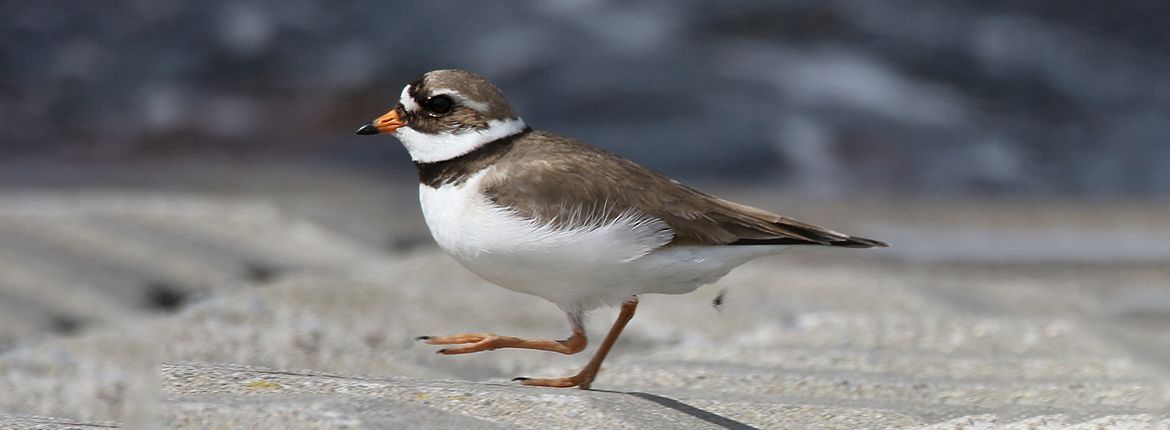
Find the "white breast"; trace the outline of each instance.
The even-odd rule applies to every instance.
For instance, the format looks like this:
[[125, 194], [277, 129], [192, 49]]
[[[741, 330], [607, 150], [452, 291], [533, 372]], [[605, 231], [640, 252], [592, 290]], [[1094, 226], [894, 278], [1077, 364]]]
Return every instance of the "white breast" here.
[[755, 257], [777, 252], [779, 247], [674, 247], [659, 249], [674, 237], [666, 222], [632, 214], [607, 222], [584, 223], [583, 227], [571, 229], [555, 228], [519, 216], [514, 212], [490, 202], [479, 192], [485, 171], [476, 174], [459, 186], [445, 185], [436, 189], [420, 184], [420, 197], [423, 213], [433, 237], [440, 246], [470, 270], [489, 281], [511, 290], [540, 296], [557, 304], [568, 311], [589, 309], [603, 304], [616, 304], [633, 295], [644, 293], [684, 293], [724, 276], [733, 268]]

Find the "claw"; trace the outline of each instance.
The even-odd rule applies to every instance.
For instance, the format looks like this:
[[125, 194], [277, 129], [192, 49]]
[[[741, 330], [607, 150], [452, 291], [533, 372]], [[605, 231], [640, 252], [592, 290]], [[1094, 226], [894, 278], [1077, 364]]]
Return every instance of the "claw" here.
[[448, 350], [446, 349], [441, 349], [436, 351], [436, 354], [443, 355]]
[[525, 377], [516, 377], [511, 380], [512, 381], [516, 382], [517, 381], [522, 382], [527, 380], [531, 378]]
[[414, 340], [419, 341], [425, 341], [430, 339], [434, 336], [427, 336], [423, 335], [425, 336], [419, 336], [414, 338]]

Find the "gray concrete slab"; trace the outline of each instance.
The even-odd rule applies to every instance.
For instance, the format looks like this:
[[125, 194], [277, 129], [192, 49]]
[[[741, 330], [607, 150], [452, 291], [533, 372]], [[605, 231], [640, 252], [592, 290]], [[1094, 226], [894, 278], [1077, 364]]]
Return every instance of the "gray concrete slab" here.
[[[751, 262], [717, 284], [687, 296], [647, 296], [591, 391], [527, 388], [508, 382], [513, 376], [558, 376], [575, 371], [593, 351], [573, 356], [509, 349], [457, 357], [435, 356], [435, 348], [411, 340], [418, 335], [479, 331], [556, 339], [568, 334], [564, 317], [552, 304], [497, 288], [475, 277], [432, 246], [397, 253], [335, 232], [271, 204], [234, 198], [158, 193], [25, 194], [0, 196], [0, 232], [9, 231], [0, 254], [0, 337], [0, 408], [0, 428], [62, 428], [124, 424], [128, 428], [349, 428], [556, 427], [577, 428], [1166, 428], [1170, 414], [1170, 281], [1170, 266], [1147, 263], [1075, 262], [922, 261], [877, 253], [801, 252]], [[139, 297], [116, 292], [158, 277], [194, 288], [191, 298], [169, 313], [142, 309]], [[595, 340], [607, 329], [615, 310], [594, 311], [586, 325]], [[81, 329], [68, 334], [53, 328], [55, 314], [87, 321]], [[249, 263], [275, 268], [274, 276], [250, 276]], [[723, 288], [729, 292], [717, 311], [709, 301]]]

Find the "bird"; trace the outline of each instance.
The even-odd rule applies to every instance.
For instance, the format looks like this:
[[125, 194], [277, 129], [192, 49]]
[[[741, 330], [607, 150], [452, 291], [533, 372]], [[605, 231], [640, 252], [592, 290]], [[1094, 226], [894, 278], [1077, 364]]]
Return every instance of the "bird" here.
[[428, 344], [447, 346], [437, 353], [451, 356], [513, 347], [572, 355], [586, 350], [587, 336], [583, 320], [588, 311], [605, 306], [621, 306], [618, 316], [591, 359], [578, 373], [561, 378], [514, 378], [525, 386], [590, 388], [613, 345], [633, 317], [642, 294], [684, 294], [714, 282], [746, 262], [796, 246], [812, 245], [851, 248], [887, 247], [886, 242], [849, 235], [706, 194], [620, 156], [567, 137], [531, 128], [522, 120], [497, 86], [480, 76], [466, 70], [444, 69], [427, 72], [403, 87], [394, 109], [357, 129], [356, 135], [394, 135], [409, 153], [418, 175], [420, 207], [431, 235], [439, 247], [480, 278], [507, 289], [540, 297], [558, 306], [566, 314], [572, 334], [561, 340], [530, 339], [479, 332], [416, 338]]

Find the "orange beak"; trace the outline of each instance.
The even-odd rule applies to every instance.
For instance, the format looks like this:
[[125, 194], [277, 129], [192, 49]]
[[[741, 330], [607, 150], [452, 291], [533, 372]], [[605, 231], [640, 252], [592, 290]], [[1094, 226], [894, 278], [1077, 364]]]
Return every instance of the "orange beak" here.
[[357, 130], [356, 134], [361, 135], [372, 135], [395, 132], [399, 128], [406, 125], [399, 117], [397, 108], [379, 117], [372, 122], [361, 127]]

